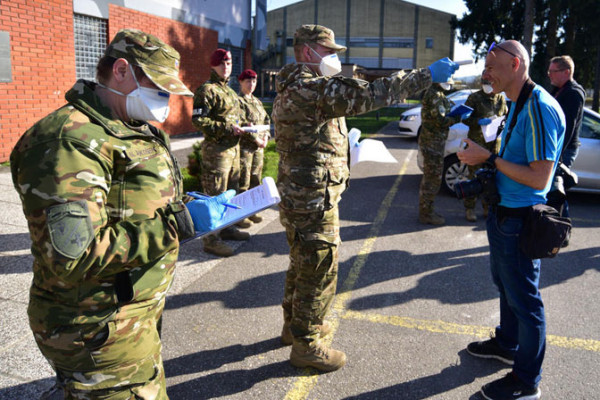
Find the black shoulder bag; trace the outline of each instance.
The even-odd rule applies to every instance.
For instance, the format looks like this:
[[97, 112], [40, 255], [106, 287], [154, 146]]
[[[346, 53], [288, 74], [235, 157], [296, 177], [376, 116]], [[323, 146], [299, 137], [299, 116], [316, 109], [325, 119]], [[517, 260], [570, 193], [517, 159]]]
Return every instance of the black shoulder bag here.
[[[521, 251], [529, 258], [534, 259], [555, 257], [558, 253], [564, 241], [570, 233], [572, 227], [570, 218], [561, 217], [557, 210], [552, 207], [545, 204], [537, 204], [530, 207], [524, 222], [523, 228], [519, 238], [519, 246]], [[501, 158], [507, 144], [513, 129], [516, 124], [517, 117], [531, 93], [535, 85], [529, 78], [521, 90], [507, 131], [506, 140], [500, 156]]]

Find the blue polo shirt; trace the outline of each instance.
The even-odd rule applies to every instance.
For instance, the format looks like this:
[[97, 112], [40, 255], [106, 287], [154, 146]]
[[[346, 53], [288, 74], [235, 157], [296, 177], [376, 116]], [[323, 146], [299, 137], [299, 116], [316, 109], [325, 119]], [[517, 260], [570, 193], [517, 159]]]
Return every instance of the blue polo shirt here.
[[[512, 102], [506, 126], [501, 136], [501, 150], [502, 158], [515, 164], [528, 165], [533, 161], [548, 160], [554, 161], [559, 159], [562, 149], [565, 132], [565, 116], [559, 104], [548, 92], [536, 84], [531, 95], [518, 115], [517, 120], [507, 145], [506, 140], [506, 134], [516, 106], [516, 101]], [[511, 208], [524, 207], [536, 204], [546, 204], [546, 196], [552, 184], [552, 178], [543, 190], [537, 190], [517, 182], [498, 171], [496, 178], [498, 190], [501, 197], [500, 205]], [[554, 171], [558, 167], [555, 161]]]

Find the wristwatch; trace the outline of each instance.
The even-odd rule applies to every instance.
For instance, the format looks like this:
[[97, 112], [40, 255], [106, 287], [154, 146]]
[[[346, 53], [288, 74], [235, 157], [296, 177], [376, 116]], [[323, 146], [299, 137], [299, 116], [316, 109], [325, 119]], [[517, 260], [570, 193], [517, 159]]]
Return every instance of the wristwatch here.
[[486, 163], [488, 163], [492, 165], [493, 166], [495, 166], [495, 161], [497, 157], [497, 155], [493, 153], [492, 153], [488, 159], [487, 158]]

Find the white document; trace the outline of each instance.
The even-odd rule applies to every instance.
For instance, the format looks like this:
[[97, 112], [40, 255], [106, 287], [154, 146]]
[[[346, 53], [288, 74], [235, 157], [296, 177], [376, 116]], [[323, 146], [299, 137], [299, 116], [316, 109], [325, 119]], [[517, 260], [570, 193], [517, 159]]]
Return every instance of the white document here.
[[357, 128], [352, 128], [349, 133], [350, 157], [350, 165], [351, 167], [360, 162], [367, 161], [390, 163], [397, 163], [397, 161], [387, 149], [382, 141], [371, 139], [365, 139], [359, 142], [359, 140], [361, 133]]
[[238, 209], [227, 207], [223, 217], [214, 230], [207, 232], [200, 232], [196, 231], [195, 237], [200, 237], [223, 229], [236, 223], [241, 220], [279, 203], [281, 199], [274, 180], [270, 177], [265, 177], [262, 184], [237, 195], [228, 202], [228, 204], [234, 204], [242, 208]]
[[496, 140], [496, 137], [497, 131], [501, 123], [504, 119], [504, 117], [495, 117], [491, 119], [491, 123], [482, 127], [483, 136], [486, 143], [489, 142]]
[[242, 207], [238, 209], [227, 207], [222, 219], [217, 226], [214, 231], [217, 231], [234, 224], [243, 219], [253, 215], [280, 202], [281, 199], [274, 180], [270, 177], [264, 177], [262, 185], [257, 186], [237, 195], [228, 202], [229, 203]]
[[270, 131], [270, 125], [252, 125], [254, 126], [249, 126], [241, 127], [242, 130], [246, 132], [253, 133], [261, 132], [266, 131]]

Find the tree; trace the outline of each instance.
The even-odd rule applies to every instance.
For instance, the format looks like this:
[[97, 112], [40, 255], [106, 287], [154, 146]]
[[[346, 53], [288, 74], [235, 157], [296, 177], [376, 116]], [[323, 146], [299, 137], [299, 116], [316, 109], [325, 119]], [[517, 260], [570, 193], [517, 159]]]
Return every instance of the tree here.
[[474, 45], [474, 54], [476, 58], [484, 57], [490, 44], [495, 41], [514, 39], [520, 41], [529, 50], [531, 41], [530, 32], [535, 31], [535, 38], [530, 74], [535, 81], [542, 84], [549, 85], [546, 73], [550, 59], [556, 55], [569, 54], [575, 61], [575, 79], [585, 87], [595, 89], [593, 108], [598, 110], [600, 87], [600, 10], [597, 0], [529, 0], [525, 2], [516, 0], [494, 0], [490, 2], [484, 2], [477, 0], [464, 0], [469, 12], [460, 19], [453, 19], [452, 24], [454, 28], [459, 30], [458, 39], [463, 44], [470, 42]]

